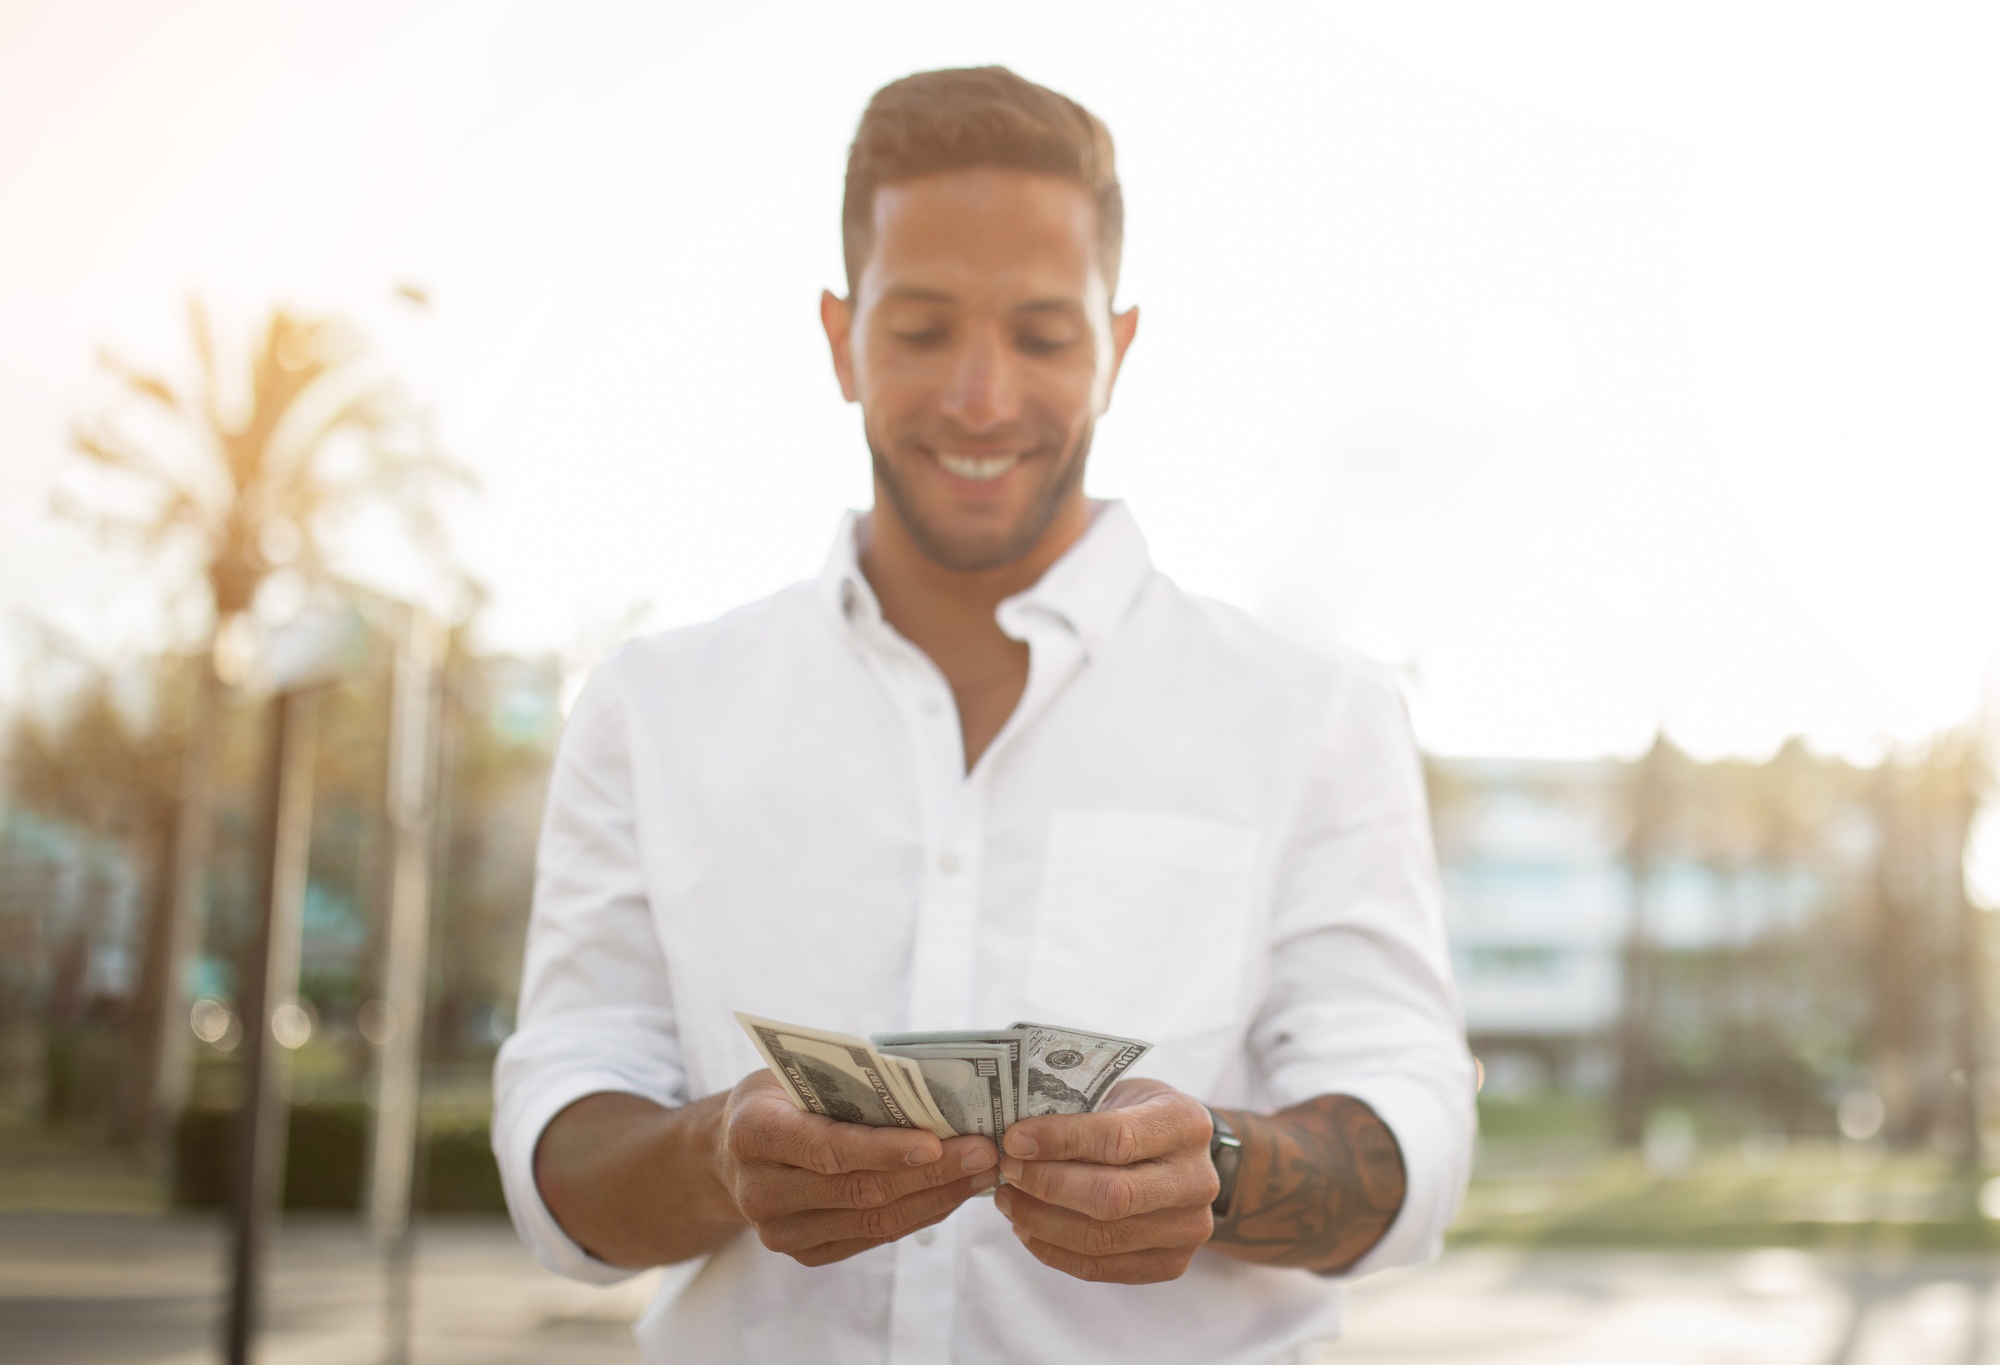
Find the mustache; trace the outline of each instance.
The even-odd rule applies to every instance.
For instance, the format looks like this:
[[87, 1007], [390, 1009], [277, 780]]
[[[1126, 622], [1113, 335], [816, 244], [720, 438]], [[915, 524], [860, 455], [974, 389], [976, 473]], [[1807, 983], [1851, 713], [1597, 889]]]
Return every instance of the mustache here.
[[1029, 420], [976, 432], [965, 430], [947, 422], [923, 421], [906, 424], [895, 433], [895, 445], [901, 447], [918, 446], [934, 450], [940, 448], [959, 450], [1032, 453], [1061, 448], [1068, 433], [1057, 423]]

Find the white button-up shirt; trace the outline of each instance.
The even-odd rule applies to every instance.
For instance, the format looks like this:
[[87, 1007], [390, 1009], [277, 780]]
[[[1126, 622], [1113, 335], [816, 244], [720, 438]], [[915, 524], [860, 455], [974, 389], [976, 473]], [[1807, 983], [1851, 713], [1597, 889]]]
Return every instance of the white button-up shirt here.
[[[1035, 587], [1000, 604], [998, 625], [1031, 648], [1030, 680], [1015, 713], [969, 774], [949, 684], [931, 661], [887, 624], [857, 563], [851, 514], [821, 576], [706, 624], [631, 644], [598, 669], [570, 716], [549, 791], [517, 1029], [497, 1060], [494, 1145], [518, 1231], [552, 1271], [602, 1283], [630, 1273], [597, 1261], [564, 1234], [537, 1193], [531, 1165], [537, 1138], [558, 1111], [593, 1091], [631, 1092], [670, 1106], [728, 1088], [760, 1065], [734, 1010], [854, 1033], [1065, 1023], [1155, 1043], [1137, 1069], [1216, 1105], [1271, 1110], [1331, 1092], [1359, 1097], [1392, 1129], [1408, 1172], [1402, 1213], [1355, 1273], [1434, 1256], [1468, 1178], [1475, 1086], [1449, 969], [1420, 767], [1395, 683], [1378, 668], [1285, 645], [1236, 610], [1185, 593], [1153, 568], [1131, 515], [1114, 502]], [[1035, 1261], [988, 1199], [972, 1199], [937, 1228], [821, 1269], [766, 1250], [749, 1231], [668, 1277], [635, 1331], [647, 1362], [1266, 1362], [1289, 1359], [1339, 1334], [1338, 1286], [1302, 1270], [1253, 1266], [1204, 1250], [1180, 1280], [1140, 1287], [1083, 1283]]]

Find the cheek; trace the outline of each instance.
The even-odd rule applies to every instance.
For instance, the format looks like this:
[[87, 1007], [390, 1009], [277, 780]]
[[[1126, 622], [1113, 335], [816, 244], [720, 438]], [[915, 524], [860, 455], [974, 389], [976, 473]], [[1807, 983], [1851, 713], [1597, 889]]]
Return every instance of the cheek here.
[[905, 362], [885, 363], [877, 356], [856, 354], [853, 375], [857, 396], [872, 409], [881, 409], [885, 414], [922, 406], [927, 395], [935, 386], [928, 377]]
[[1052, 402], [1060, 402], [1064, 414], [1072, 414], [1077, 422], [1087, 421], [1099, 411], [1109, 382], [1109, 369], [1099, 366], [1086, 357], [1073, 364], [1052, 369], [1043, 379]]
[[1061, 444], [1065, 444], [1087, 425], [1096, 414], [1094, 387], [1090, 374], [1059, 371], [1051, 374], [1038, 375], [1023, 383], [1021, 396], [1023, 415], [1055, 436], [1059, 432]]
[[904, 439], [921, 435], [930, 425], [939, 407], [938, 393], [934, 387], [918, 381], [908, 374], [884, 375], [878, 372], [857, 385], [857, 396], [862, 406], [866, 428], [877, 444], [892, 447]]

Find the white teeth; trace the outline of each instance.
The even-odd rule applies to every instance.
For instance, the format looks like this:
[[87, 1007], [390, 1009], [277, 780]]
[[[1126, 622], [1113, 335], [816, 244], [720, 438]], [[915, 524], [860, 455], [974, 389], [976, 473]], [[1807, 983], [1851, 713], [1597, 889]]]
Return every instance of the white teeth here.
[[988, 481], [999, 478], [1018, 463], [1020, 458], [1017, 453], [991, 456], [970, 456], [939, 451], [937, 457], [940, 464], [947, 472], [957, 477], [979, 481]]

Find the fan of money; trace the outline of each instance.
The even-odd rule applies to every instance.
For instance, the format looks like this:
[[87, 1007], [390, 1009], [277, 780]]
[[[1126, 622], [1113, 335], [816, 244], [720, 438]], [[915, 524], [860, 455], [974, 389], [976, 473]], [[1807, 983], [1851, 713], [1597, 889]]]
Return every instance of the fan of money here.
[[942, 1138], [979, 1134], [997, 1139], [1011, 1123], [1023, 1117], [1086, 1112], [1098, 1105], [1118, 1078], [1151, 1049], [1147, 1042], [1021, 1021], [1005, 1029], [874, 1034], [864, 1038], [788, 1024], [739, 1012], [737, 1018], [776, 1077], [801, 1110], [876, 1127], [922, 1128]]

